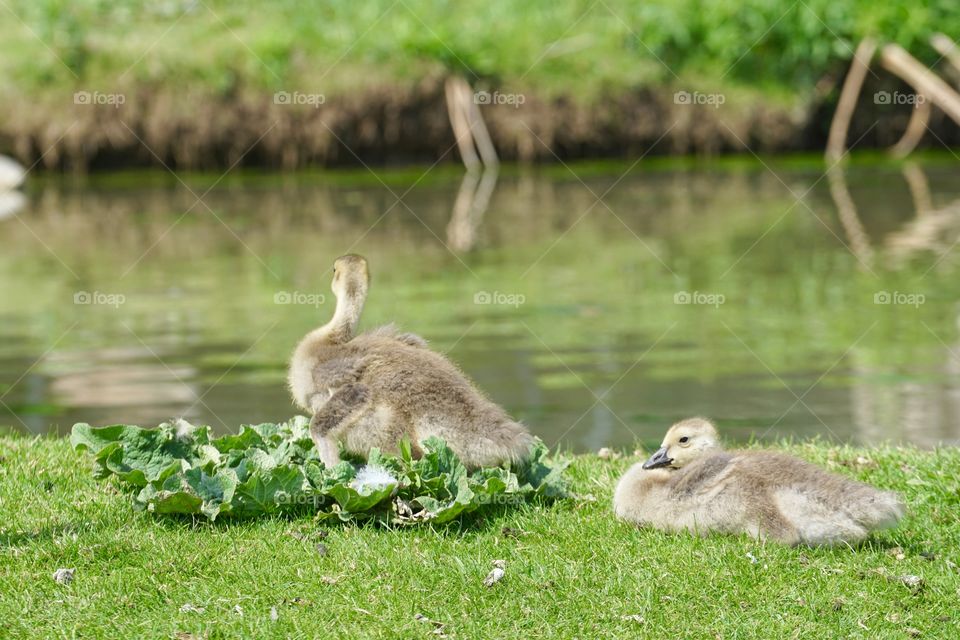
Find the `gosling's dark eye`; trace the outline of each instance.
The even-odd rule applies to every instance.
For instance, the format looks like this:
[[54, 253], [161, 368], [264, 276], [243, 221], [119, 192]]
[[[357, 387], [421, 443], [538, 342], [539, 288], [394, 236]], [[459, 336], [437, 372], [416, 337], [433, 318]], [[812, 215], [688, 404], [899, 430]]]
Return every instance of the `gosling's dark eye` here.
[[689, 437], [685, 437], [687, 436], [680, 438], [679, 442], [682, 444], [682, 443], [686, 443], [689, 441]]

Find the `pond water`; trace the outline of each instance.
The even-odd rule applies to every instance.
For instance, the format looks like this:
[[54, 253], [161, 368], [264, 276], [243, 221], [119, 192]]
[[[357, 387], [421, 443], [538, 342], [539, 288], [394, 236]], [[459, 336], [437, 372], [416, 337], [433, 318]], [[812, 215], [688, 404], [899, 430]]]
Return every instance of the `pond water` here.
[[74, 422], [154, 424], [179, 415], [225, 432], [245, 423], [283, 420], [295, 413], [285, 388], [285, 362], [299, 337], [331, 316], [330, 267], [335, 256], [350, 251], [369, 257], [373, 282], [362, 326], [395, 322], [446, 352], [495, 399], [549, 443], [580, 451], [655, 443], [672, 421], [696, 414], [714, 417], [732, 440], [820, 436], [834, 441], [915, 443], [926, 447], [960, 442], [960, 251], [960, 159], [931, 156], [905, 166], [864, 159], [827, 176], [820, 161], [806, 159], [582, 165], [527, 169], [506, 167], [477, 181], [452, 168], [293, 174], [172, 175], [165, 172], [72, 177], [34, 176], [20, 210], [0, 218], [0, 425], [34, 433], [67, 433]]

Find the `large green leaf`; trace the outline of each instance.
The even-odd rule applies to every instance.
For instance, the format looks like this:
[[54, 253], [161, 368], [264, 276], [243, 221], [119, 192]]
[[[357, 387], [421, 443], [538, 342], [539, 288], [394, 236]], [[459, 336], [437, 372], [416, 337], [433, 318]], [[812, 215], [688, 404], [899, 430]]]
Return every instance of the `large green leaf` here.
[[339, 505], [342, 512], [355, 513], [369, 511], [382, 502], [388, 499], [396, 488], [396, 484], [381, 486], [362, 493], [352, 486], [345, 484], [336, 484], [329, 488], [329, 493]]
[[139, 428], [125, 425], [116, 425], [100, 427], [94, 427], [85, 423], [79, 423], [74, 425], [71, 432], [70, 441], [72, 447], [78, 450], [87, 449], [96, 454], [106, 447], [119, 444], [127, 435], [130, 430]]
[[254, 515], [275, 513], [284, 510], [293, 510], [308, 504], [311, 494], [308, 490], [309, 486], [302, 467], [286, 466], [277, 466], [269, 470], [256, 470], [243, 482], [237, 485], [234, 495], [233, 511], [240, 515]]
[[211, 442], [218, 450], [225, 453], [234, 450], [245, 451], [252, 447], [264, 446], [264, 441], [258, 431], [246, 425], [242, 425], [238, 434], [226, 435], [215, 439]]
[[236, 475], [231, 469], [222, 469], [213, 475], [206, 474], [201, 468], [192, 468], [183, 474], [184, 480], [194, 495], [198, 496], [202, 501], [201, 512], [213, 521], [221, 512], [230, 510], [238, 483]]
[[135, 426], [117, 425], [99, 428], [83, 424], [76, 425], [71, 434], [71, 443], [78, 449], [88, 449], [94, 452], [100, 476], [111, 473], [136, 486], [143, 487], [149, 482], [161, 481], [182, 467], [182, 462], [192, 463], [198, 460], [198, 444], [207, 444], [206, 427], [199, 430], [181, 420], [176, 424], [165, 423], [156, 429], [143, 429]]
[[439, 500], [431, 496], [419, 496], [413, 501], [422, 507], [425, 512], [424, 516], [434, 522], [440, 524], [448, 522], [467, 512], [474, 510], [479, 504], [474, 501], [477, 495], [471, 488], [469, 482], [465, 476], [461, 476], [454, 488], [451, 499], [445, 500]]
[[518, 479], [538, 495], [549, 498], [559, 498], [568, 494], [569, 488], [564, 472], [569, 465], [569, 461], [563, 461], [555, 462], [548, 459], [549, 451], [545, 444], [538, 439], [532, 447], [528, 460], [518, 470]]
[[203, 505], [203, 499], [188, 490], [179, 490], [175, 489], [169, 490], [164, 489], [158, 490], [153, 485], [147, 485], [137, 496], [137, 504], [152, 513], [159, 514], [199, 514]]

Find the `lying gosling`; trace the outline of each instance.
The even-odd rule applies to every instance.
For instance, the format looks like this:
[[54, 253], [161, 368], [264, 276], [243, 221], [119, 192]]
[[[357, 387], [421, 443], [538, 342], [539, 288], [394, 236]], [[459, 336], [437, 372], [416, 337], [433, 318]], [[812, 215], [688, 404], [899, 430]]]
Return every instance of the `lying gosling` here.
[[720, 447], [715, 426], [707, 419], [693, 418], [678, 422], [669, 429], [659, 450], [645, 462], [636, 464], [621, 478], [615, 490], [614, 509], [617, 516], [626, 521], [667, 531], [688, 531], [702, 535], [712, 532], [747, 534], [754, 538], [767, 539], [790, 545], [828, 545], [857, 542], [866, 538], [871, 531], [894, 526], [904, 513], [904, 507], [898, 496], [826, 471], [812, 464], [784, 454], [760, 451], [726, 452]]

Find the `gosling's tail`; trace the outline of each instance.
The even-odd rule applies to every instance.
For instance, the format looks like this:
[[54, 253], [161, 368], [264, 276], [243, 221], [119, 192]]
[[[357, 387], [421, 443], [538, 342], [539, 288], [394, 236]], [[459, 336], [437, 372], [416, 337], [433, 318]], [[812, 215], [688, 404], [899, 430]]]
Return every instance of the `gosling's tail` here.
[[535, 440], [523, 425], [508, 419], [500, 419], [486, 423], [481, 426], [472, 424], [464, 425], [443, 416], [439, 418], [429, 417], [416, 423], [416, 440], [421, 443], [433, 435], [444, 440], [468, 468], [474, 468], [499, 466], [508, 463], [518, 463], [528, 459]]
[[520, 463], [528, 459], [535, 440], [523, 424], [507, 419], [496, 425], [483, 435], [485, 453], [488, 460], [484, 466], [502, 464], [508, 461], [513, 464]]
[[903, 504], [895, 494], [881, 491], [858, 483], [852, 483], [841, 495], [819, 493], [814, 491], [791, 488], [778, 491], [774, 498], [783, 516], [795, 527], [801, 543], [814, 546], [844, 543], [852, 544], [865, 539], [872, 531], [895, 526], [904, 513]]

